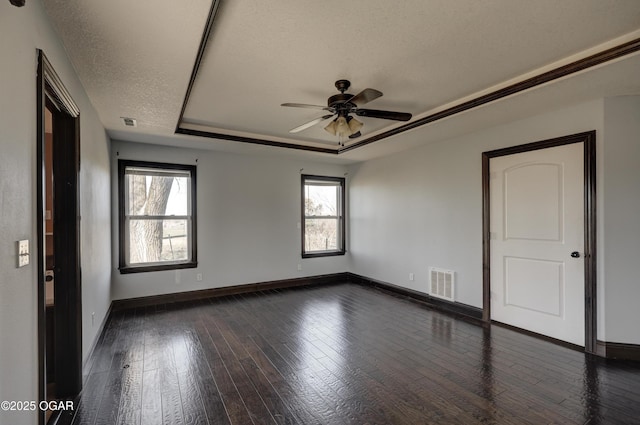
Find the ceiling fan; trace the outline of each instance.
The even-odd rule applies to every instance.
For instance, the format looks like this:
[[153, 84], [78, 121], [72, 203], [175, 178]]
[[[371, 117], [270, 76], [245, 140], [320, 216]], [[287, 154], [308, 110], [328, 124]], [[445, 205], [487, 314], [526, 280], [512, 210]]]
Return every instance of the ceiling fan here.
[[364, 124], [351, 116], [351, 115], [400, 121], [408, 121], [413, 116], [409, 113], [359, 108], [362, 106], [382, 96], [382, 92], [368, 87], [355, 95], [345, 93], [351, 85], [350, 81], [342, 79], [335, 82], [336, 87], [340, 93], [329, 97], [326, 106], [313, 105], [296, 103], [284, 103], [280, 106], [316, 109], [327, 111], [328, 113], [315, 119], [290, 130], [289, 133], [297, 133], [329, 119], [333, 118], [324, 129], [328, 132], [339, 137], [339, 142], [342, 146], [347, 137], [353, 139], [361, 136], [360, 130]]

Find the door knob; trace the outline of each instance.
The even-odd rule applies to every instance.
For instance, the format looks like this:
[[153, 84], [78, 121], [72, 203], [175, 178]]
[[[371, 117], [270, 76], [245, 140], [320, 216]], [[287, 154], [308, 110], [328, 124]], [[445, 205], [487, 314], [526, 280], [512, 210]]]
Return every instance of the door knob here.
[[578, 258], [580, 257], [580, 253], [577, 251], [575, 251], [570, 254], [572, 258]]

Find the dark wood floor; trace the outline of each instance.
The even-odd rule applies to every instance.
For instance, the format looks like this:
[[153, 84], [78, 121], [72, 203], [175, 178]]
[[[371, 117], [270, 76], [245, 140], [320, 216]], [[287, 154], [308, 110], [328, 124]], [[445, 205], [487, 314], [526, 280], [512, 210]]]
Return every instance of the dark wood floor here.
[[412, 424], [640, 424], [640, 364], [602, 360], [500, 327], [484, 328], [366, 286], [346, 284], [257, 293], [113, 313], [94, 352], [74, 424]]

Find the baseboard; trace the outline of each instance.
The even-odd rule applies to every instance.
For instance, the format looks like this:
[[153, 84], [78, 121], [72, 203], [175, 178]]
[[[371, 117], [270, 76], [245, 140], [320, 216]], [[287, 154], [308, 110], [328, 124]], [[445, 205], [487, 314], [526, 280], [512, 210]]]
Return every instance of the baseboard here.
[[464, 317], [480, 320], [482, 319], [482, 309], [455, 302], [450, 302], [432, 297], [427, 294], [352, 273], [351, 272], [338, 273], [255, 283], [216, 288], [126, 299], [112, 301], [110, 311], [116, 311], [125, 309], [158, 305], [172, 303], [193, 301], [208, 298], [250, 293], [276, 289], [281, 289], [304, 286], [334, 284], [338, 283], [349, 282], [375, 287], [407, 298], [421, 303], [437, 310], [458, 315]]
[[345, 272], [332, 274], [271, 281], [200, 290], [135, 298], [116, 300], [112, 301], [111, 307], [113, 311], [139, 307], [143, 307], [180, 302], [185, 302], [209, 298], [264, 291], [268, 290], [289, 288], [302, 286], [319, 285], [323, 285], [343, 282], [348, 279]]
[[598, 340], [596, 343], [596, 355], [610, 359], [628, 360], [640, 361], [640, 345], [632, 344], [608, 342]]
[[[98, 336], [94, 341], [87, 357], [84, 362], [84, 367], [92, 356], [111, 314], [115, 311], [132, 308], [191, 301], [209, 298], [279, 289], [318, 285], [336, 284], [350, 282], [380, 289], [396, 296], [400, 296], [427, 306], [436, 310], [472, 320], [480, 324], [484, 323], [482, 319], [482, 309], [457, 302], [451, 302], [430, 296], [425, 293], [402, 287], [397, 285], [348, 272], [254, 283], [217, 288], [118, 300], [113, 300], [99, 328]], [[596, 348], [596, 354], [602, 358], [640, 361], [640, 345], [597, 341]], [[533, 335], [574, 349], [577, 346], [537, 334]], [[513, 329], [525, 333], [533, 333], [516, 328]], [[507, 325], [500, 326], [514, 328]]]
[[430, 296], [428, 294], [417, 291], [386, 282], [381, 281], [359, 275], [352, 273], [345, 273], [351, 282], [374, 287], [390, 292], [420, 303], [436, 310], [441, 311], [463, 317], [482, 321], [482, 309], [457, 302], [451, 302]]

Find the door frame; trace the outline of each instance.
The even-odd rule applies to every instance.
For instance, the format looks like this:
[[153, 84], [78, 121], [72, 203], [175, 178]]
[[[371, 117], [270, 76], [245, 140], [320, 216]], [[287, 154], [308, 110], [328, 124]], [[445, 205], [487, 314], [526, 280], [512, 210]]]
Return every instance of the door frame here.
[[[37, 133], [36, 186], [37, 209], [36, 214], [38, 239], [37, 260], [38, 300], [38, 377], [40, 401], [46, 400], [46, 357], [45, 242], [45, 198], [46, 194], [45, 177], [45, 110], [48, 104], [53, 107], [55, 148], [54, 157], [58, 162], [56, 168], [58, 187], [54, 204], [64, 204], [65, 214], [59, 215], [61, 208], [54, 208], [54, 232], [65, 236], [56, 240], [55, 247], [66, 254], [59, 256], [55, 266], [56, 278], [59, 274], [66, 284], [54, 286], [55, 307], [54, 320], [57, 328], [66, 330], [56, 335], [56, 392], [59, 398], [74, 399], [80, 392], [82, 385], [82, 326], [80, 240], [80, 208], [79, 199], [80, 143], [79, 110], [42, 50], [38, 49], [37, 83]], [[45, 424], [45, 412], [40, 410], [39, 423]]]
[[596, 130], [586, 132], [489, 151], [482, 153], [482, 164], [483, 242], [483, 322], [491, 323], [491, 303], [490, 290], [491, 283], [490, 254], [490, 159], [492, 158], [559, 146], [576, 143], [583, 143], [584, 179], [584, 252], [585, 300], [585, 352], [595, 354], [596, 350], [597, 328], [597, 295], [596, 208]]

